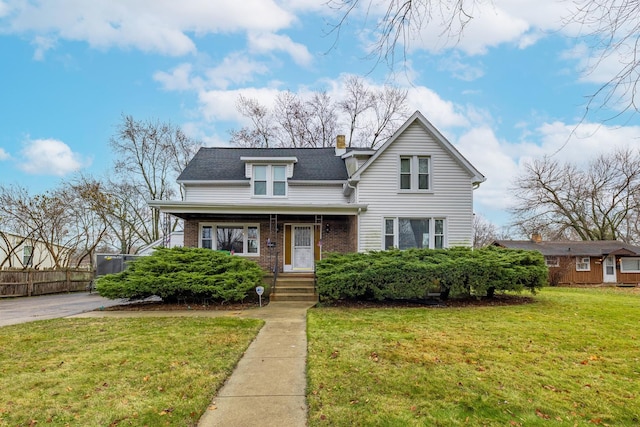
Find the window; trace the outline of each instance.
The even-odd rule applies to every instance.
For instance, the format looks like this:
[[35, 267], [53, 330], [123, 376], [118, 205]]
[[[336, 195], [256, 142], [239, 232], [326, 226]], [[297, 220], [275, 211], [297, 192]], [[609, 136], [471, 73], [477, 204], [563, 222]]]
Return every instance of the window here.
[[395, 236], [395, 219], [385, 219], [385, 240], [384, 249], [387, 250], [394, 248]]
[[557, 256], [546, 256], [544, 257], [546, 266], [551, 267], [558, 267], [559, 265], [559, 257]]
[[227, 224], [219, 224], [217, 225], [203, 225], [201, 228], [201, 239], [200, 244], [202, 248], [228, 251], [240, 255], [259, 255], [259, 230], [257, 225]]
[[576, 257], [576, 271], [590, 271], [590, 257]]
[[33, 246], [24, 246], [23, 249], [23, 266], [33, 266]]
[[633, 258], [621, 257], [620, 260], [620, 272], [631, 273], [640, 273], [640, 258]]
[[400, 190], [430, 190], [430, 157], [420, 156], [402, 156], [400, 159]]
[[415, 248], [444, 248], [446, 244], [445, 241], [445, 219], [421, 218], [384, 218], [384, 240], [383, 245], [384, 249], [389, 249], [395, 247], [401, 250]]
[[282, 165], [253, 165], [253, 194], [257, 196], [286, 196], [286, 166]]

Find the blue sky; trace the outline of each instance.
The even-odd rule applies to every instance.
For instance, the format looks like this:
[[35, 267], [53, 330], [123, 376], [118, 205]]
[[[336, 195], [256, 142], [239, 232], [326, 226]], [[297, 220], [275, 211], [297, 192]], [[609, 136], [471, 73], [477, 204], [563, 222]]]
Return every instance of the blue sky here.
[[616, 146], [640, 146], [640, 117], [626, 115], [603, 123], [602, 119], [616, 115], [615, 106], [583, 117], [586, 99], [611, 77], [618, 61], [614, 55], [593, 68], [598, 53], [580, 35], [586, 28], [562, 24], [573, 2], [550, 0], [495, 0], [477, 5], [471, 20], [457, 44], [441, 37], [437, 24], [414, 34], [405, 59], [399, 56], [395, 71], [366, 59], [375, 21], [383, 11], [375, 0], [369, 10], [355, 10], [337, 41], [328, 31], [341, 15], [321, 0], [246, 0], [239, 2], [204, 0], [165, 1], [147, 0], [0, 0], [0, 184], [20, 184], [35, 192], [44, 191], [80, 172], [102, 176], [114, 161], [107, 144], [124, 113], [138, 119], [169, 120], [206, 145], [223, 145], [229, 140], [229, 130], [245, 124], [234, 107], [240, 93], [271, 105], [279, 91], [289, 90], [303, 95], [310, 90], [327, 90], [334, 100], [340, 99], [345, 79], [351, 75], [363, 76], [372, 88], [390, 83], [407, 88], [410, 111], [420, 110], [488, 179], [475, 193], [475, 211], [501, 226], [509, 221], [505, 211], [512, 202], [509, 185], [528, 160], [555, 153], [557, 159], [584, 162]]

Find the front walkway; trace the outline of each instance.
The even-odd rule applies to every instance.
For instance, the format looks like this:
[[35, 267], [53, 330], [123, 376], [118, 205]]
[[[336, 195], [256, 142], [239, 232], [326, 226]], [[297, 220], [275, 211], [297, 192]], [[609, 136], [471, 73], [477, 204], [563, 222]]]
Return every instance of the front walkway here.
[[[302, 427], [306, 425], [307, 415], [306, 396], [306, 356], [307, 352], [306, 329], [306, 311], [314, 304], [307, 302], [271, 302], [266, 307], [241, 311], [198, 311], [170, 312], [171, 316], [229, 316], [245, 318], [257, 318], [265, 320], [265, 324], [247, 350], [234, 371], [220, 390], [199, 421], [198, 427], [211, 427], [215, 426], [236, 427], [256, 426], [267, 427]], [[95, 311], [79, 315], [83, 317], [114, 317], [167, 316], [168, 312]]]

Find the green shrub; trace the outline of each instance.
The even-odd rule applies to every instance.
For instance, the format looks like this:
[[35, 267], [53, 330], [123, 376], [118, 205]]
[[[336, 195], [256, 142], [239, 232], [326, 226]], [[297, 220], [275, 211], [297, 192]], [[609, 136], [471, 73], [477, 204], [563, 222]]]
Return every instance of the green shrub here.
[[225, 302], [243, 300], [251, 290], [262, 283], [263, 271], [257, 263], [247, 259], [207, 249], [193, 248], [157, 248], [152, 255], [139, 258], [129, 263], [128, 268], [121, 273], [103, 276], [97, 279], [96, 288], [100, 295], [111, 299], [124, 298], [135, 300], [159, 295], [165, 302], [173, 302], [180, 299], [197, 301], [206, 299]]
[[317, 264], [316, 268], [318, 293], [321, 300], [328, 302], [344, 299], [358, 300], [373, 299], [377, 300], [412, 299], [423, 299], [433, 292], [440, 292], [443, 297], [491, 296], [496, 292], [513, 291], [519, 292], [527, 290], [533, 293], [547, 283], [548, 270], [541, 254], [535, 251], [514, 250], [495, 247], [488, 247], [483, 249], [457, 248], [438, 250], [422, 249], [379, 251], [365, 253], [331, 254]]

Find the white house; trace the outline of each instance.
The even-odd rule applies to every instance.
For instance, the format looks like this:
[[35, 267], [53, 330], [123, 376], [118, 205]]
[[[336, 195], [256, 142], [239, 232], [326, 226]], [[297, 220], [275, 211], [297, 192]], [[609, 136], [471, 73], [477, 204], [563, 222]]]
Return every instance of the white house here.
[[0, 231], [0, 269], [19, 268], [29, 268], [46, 269], [55, 267], [55, 261], [51, 252], [53, 251], [60, 260], [66, 260], [70, 255], [70, 250], [58, 245], [48, 245], [41, 241], [31, 238], [20, 236], [16, 234]]
[[391, 248], [441, 248], [472, 245], [473, 192], [486, 178], [419, 112], [415, 112], [379, 150], [344, 147], [344, 137], [338, 137], [336, 148], [201, 148], [177, 179], [185, 194], [184, 201], [150, 201], [150, 206], [184, 219], [184, 246], [228, 251], [254, 259], [268, 270], [283, 272], [312, 271], [325, 252], [342, 252], [380, 250]]

